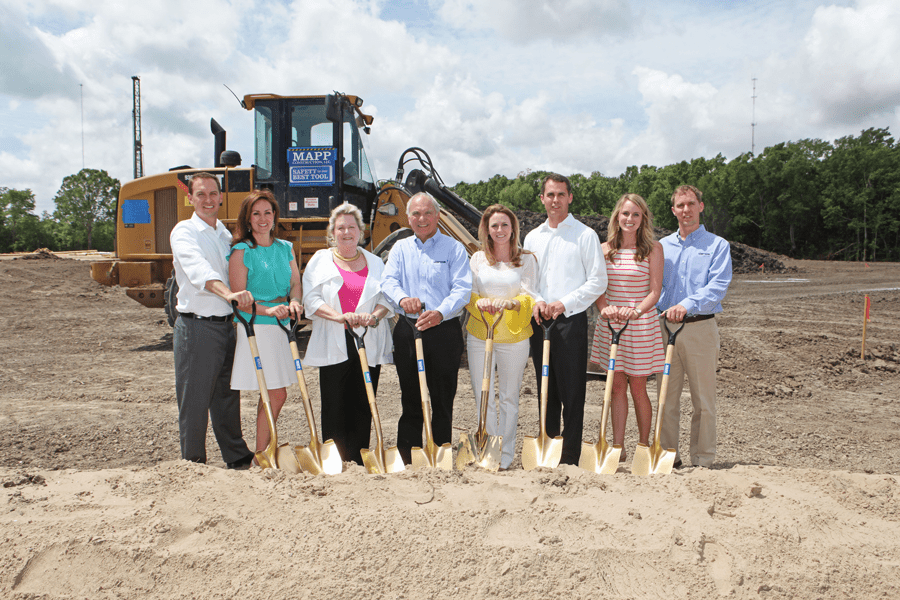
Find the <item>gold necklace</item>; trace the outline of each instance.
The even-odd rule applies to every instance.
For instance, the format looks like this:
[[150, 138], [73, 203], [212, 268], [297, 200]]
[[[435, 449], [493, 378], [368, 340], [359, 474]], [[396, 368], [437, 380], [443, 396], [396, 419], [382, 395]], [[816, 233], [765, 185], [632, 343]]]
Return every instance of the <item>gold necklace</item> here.
[[361, 252], [358, 247], [356, 254], [351, 258], [346, 258], [338, 252], [337, 248], [333, 248], [332, 251], [334, 257], [346, 263], [351, 263], [359, 258], [361, 254]]

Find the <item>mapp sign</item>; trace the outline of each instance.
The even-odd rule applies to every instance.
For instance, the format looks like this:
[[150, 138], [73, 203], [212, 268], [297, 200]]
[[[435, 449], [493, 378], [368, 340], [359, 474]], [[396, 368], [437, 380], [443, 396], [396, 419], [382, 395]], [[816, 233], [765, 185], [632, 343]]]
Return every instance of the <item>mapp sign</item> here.
[[337, 155], [336, 149], [331, 147], [310, 147], [306, 148], [290, 148], [286, 151], [289, 168], [289, 185], [293, 187], [332, 186], [335, 182], [335, 162]]

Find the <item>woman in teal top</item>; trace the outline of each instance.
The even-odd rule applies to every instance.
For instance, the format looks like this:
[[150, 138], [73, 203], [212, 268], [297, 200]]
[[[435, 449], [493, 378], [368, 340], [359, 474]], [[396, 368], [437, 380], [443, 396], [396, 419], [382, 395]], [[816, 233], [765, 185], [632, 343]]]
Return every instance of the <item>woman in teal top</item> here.
[[[277, 238], [279, 207], [270, 190], [254, 190], [242, 201], [229, 260], [230, 287], [234, 291], [250, 290], [256, 300], [255, 332], [272, 411], [276, 421], [286, 399], [286, 388], [296, 383], [296, 373], [287, 337], [277, 325], [276, 319], [299, 318], [303, 311], [301, 303], [301, 278], [291, 244]], [[234, 366], [232, 371], [231, 388], [239, 390], [259, 390], [255, 368], [244, 328], [238, 327]], [[257, 419], [256, 452], [264, 450], [270, 441], [268, 425], [260, 401]], [[241, 312], [248, 320], [252, 315]]]

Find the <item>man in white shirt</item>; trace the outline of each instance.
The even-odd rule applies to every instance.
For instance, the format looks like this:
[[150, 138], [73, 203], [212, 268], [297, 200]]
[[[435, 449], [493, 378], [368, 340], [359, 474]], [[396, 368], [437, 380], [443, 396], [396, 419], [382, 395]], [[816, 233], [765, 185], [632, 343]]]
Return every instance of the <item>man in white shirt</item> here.
[[577, 464], [580, 456], [586, 391], [587, 343], [587, 310], [606, 290], [607, 276], [599, 238], [595, 232], [574, 218], [568, 211], [573, 198], [569, 179], [551, 172], [543, 182], [541, 198], [547, 213], [547, 221], [526, 235], [524, 248], [535, 253], [538, 260], [540, 284], [533, 313], [535, 323], [531, 344], [531, 353], [540, 390], [543, 331], [539, 325], [543, 319], [555, 320], [550, 335], [551, 346], [549, 372], [549, 387], [546, 429], [549, 436], [560, 436], [561, 420], [565, 427], [562, 431], [563, 445], [561, 464]]
[[230, 382], [235, 346], [232, 301], [236, 301], [242, 310], [249, 310], [254, 299], [249, 291], [232, 292], [229, 287], [227, 258], [229, 254], [232, 235], [217, 218], [222, 199], [218, 179], [210, 173], [196, 173], [190, 181], [188, 199], [195, 209], [192, 217], [177, 224], [170, 235], [174, 269], [178, 285], [177, 306], [179, 317], [175, 322], [173, 339], [181, 453], [184, 460], [206, 463], [206, 435], [208, 420], [212, 421], [213, 430], [227, 468], [249, 468], [254, 456], [243, 439], [240, 418], [240, 392], [231, 389]]

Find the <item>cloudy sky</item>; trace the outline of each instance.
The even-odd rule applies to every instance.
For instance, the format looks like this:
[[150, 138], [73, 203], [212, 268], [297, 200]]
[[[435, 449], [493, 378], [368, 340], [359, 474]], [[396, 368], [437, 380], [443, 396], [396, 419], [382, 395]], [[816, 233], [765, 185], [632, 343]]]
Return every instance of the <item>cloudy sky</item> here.
[[317, 95], [336, 90], [362, 96], [365, 110], [376, 117], [367, 146], [378, 178], [392, 177], [400, 152], [411, 145], [426, 148], [447, 183], [480, 181], [498, 173], [511, 177], [526, 169], [618, 175], [629, 165], [661, 165], [720, 153], [729, 159], [750, 150], [753, 82], [756, 78], [756, 152], [778, 142], [806, 138], [835, 139], [874, 126], [900, 130], [900, 0], [733, 0], [282, 0], [151, 0], [112, 2], [77, 0], [0, 0], [0, 187], [34, 190], [39, 212], [55, 208], [52, 200], [64, 177], [83, 168], [101, 168], [123, 181], [132, 178], [132, 74], [141, 77], [144, 172], [151, 175], [177, 165], [210, 166], [214, 149], [208, 121], [212, 116], [229, 132], [228, 147], [241, 153], [247, 166], [252, 162], [252, 114], [242, 109], [223, 83], [239, 94]]

